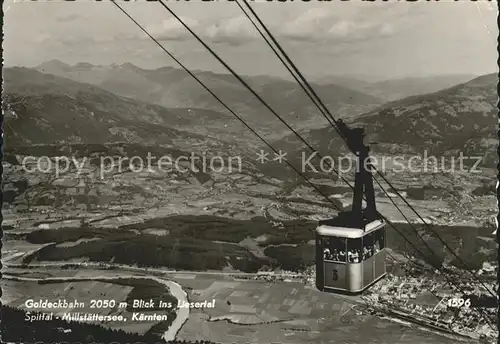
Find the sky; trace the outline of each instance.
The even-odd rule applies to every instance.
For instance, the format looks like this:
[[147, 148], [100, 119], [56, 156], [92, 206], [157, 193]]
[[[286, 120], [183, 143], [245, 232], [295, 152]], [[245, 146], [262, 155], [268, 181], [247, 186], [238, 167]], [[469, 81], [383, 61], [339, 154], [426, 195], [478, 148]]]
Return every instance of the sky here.
[[[496, 2], [477, 1], [439, 2], [373, 2], [332, 0], [331, 2], [271, 2], [255, 1], [250, 4], [303, 73], [307, 76], [344, 75], [380, 80], [414, 76], [419, 77], [448, 74], [467, 74], [480, 75], [498, 71], [496, 42], [499, 31], [495, 21], [498, 14]], [[108, 1], [78, 0], [74, 2], [54, 1], [39, 1], [35, 2], [6, 0], [4, 4], [4, 65], [34, 66], [46, 61], [57, 59], [70, 64], [85, 62], [104, 65], [130, 62], [144, 68], [153, 68], [176, 65], [161, 49], [112, 3]], [[285, 76], [287, 72], [234, 1], [205, 2], [192, 0], [188, 2], [167, 2], [168, 6], [213, 48], [236, 71], [243, 74]], [[168, 50], [189, 68], [221, 72], [225, 69], [205, 50], [177, 20], [158, 3], [141, 1], [129, 2], [118, 3]]]

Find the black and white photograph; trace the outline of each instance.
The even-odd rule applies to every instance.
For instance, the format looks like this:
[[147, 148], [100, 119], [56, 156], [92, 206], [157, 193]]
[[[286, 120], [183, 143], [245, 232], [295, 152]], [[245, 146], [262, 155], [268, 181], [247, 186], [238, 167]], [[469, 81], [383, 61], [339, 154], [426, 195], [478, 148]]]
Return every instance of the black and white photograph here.
[[1, 341], [6, 343], [255, 344], [489, 344], [498, 343], [498, 167], [498, 3], [494, 1], [437, 1], [289, 0], [23, 1], [3, 1], [2, 136], [2, 246]]

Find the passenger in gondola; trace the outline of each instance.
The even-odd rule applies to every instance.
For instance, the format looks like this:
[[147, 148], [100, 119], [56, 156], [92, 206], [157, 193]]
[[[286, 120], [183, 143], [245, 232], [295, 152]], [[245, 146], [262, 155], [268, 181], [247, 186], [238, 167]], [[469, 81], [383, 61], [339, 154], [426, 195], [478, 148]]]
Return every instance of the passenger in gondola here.
[[325, 248], [323, 254], [323, 259], [328, 260], [330, 259], [330, 250], [327, 248]]
[[360, 261], [360, 252], [356, 251], [354, 252], [353, 253], [353, 262], [355, 263], [359, 263]]
[[332, 256], [332, 260], [337, 261], [339, 261], [339, 253], [337, 249], [333, 249]]
[[362, 258], [363, 261], [369, 258], [370, 256], [369, 248], [365, 246], [363, 249], [363, 253]]
[[357, 250], [353, 250], [355, 251], [348, 251], [348, 262], [355, 263], [359, 263], [359, 254]]
[[363, 248], [363, 260], [365, 260], [373, 256], [374, 254], [374, 247], [372, 245], [368, 245]]

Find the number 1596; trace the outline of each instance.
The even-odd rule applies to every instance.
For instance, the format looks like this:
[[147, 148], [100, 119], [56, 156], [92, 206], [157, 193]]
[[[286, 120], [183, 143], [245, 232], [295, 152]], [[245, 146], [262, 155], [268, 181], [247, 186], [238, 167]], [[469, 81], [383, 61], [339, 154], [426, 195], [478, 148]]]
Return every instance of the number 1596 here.
[[471, 302], [470, 299], [456, 298], [452, 298], [448, 300], [448, 307], [457, 308], [463, 307], [463, 306], [468, 308], [469, 307], [471, 306]]

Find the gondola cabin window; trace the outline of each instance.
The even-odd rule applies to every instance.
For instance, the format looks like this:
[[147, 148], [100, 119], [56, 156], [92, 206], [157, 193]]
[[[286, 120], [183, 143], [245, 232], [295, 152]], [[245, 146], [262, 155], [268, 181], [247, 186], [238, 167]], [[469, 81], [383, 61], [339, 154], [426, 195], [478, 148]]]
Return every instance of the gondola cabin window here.
[[331, 236], [332, 237], [325, 237], [321, 240], [323, 240], [323, 258], [325, 261], [342, 262], [346, 262], [346, 239], [344, 238], [335, 237]]
[[348, 238], [347, 241], [347, 254], [348, 262], [351, 263], [358, 263], [361, 261], [362, 253], [362, 238]]
[[373, 256], [375, 252], [374, 245], [374, 233], [369, 233], [363, 237], [363, 247], [362, 260], [364, 261], [368, 259]]
[[372, 257], [373, 255], [382, 250], [385, 246], [384, 230], [382, 229], [373, 233], [369, 233], [362, 237], [358, 238], [343, 238], [330, 236], [321, 238], [320, 242], [323, 249], [323, 258], [325, 261], [358, 263]]
[[380, 251], [385, 248], [386, 245], [385, 240], [385, 228], [381, 228], [373, 233], [374, 247], [374, 253], [376, 253]]

